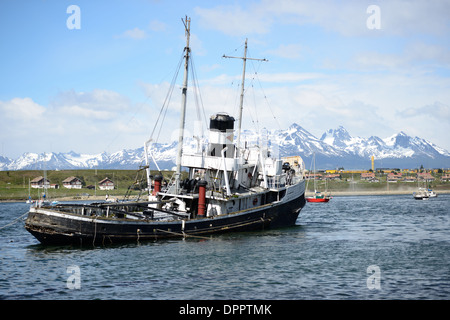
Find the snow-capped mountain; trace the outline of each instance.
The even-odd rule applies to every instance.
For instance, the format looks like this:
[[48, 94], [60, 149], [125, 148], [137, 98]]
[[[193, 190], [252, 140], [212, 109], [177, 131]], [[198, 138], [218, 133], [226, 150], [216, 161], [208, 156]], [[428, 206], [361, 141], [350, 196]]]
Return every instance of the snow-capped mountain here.
[[280, 155], [289, 155], [300, 154], [303, 156], [309, 156], [315, 153], [330, 157], [338, 157], [342, 155], [340, 151], [331, 145], [316, 137], [294, 122], [287, 130], [276, 131], [271, 134], [275, 139], [270, 139], [278, 143], [280, 150]]
[[322, 135], [321, 140], [347, 154], [351, 159], [354, 165], [362, 161], [366, 163], [369, 158], [373, 156], [377, 162], [377, 167], [415, 168], [421, 165], [428, 167], [448, 167], [450, 164], [450, 153], [446, 150], [422, 138], [409, 136], [405, 133], [401, 132], [390, 137], [384, 139], [374, 136], [367, 138], [353, 137], [348, 133], [346, 129], [341, 126], [335, 130], [331, 129], [327, 131]]
[[334, 146], [340, 148], [344, 148], [348, 146], [351, 142], [352, 138], [345, 128], [341, 126], [339, 126], [336, 130], [331, 129], [325, 132], [320, 139], [322, 141], [332, 146]]
[[[376, 168], [416, 168], [422, 166], [430, 168], [450, 168], [450, 152], [422, 138], [408, 136], [404, 131], [384, 139], [374, 136], [368, 138], [354, 137], [342, 126], [326, 131], [319, 139], [299, 125], [294, 123], [287, 130], [276, 130], [270, 131], [264, 130], [260, 133], [248, 130], [242, 132], [241, 141], [249, 144], [266, 143], [274, 156], [301, 155], [308, 168], [315, 152], [316, 156], [316, 168], [329, 169], [342, 167], [349, 169], [368, 169], [371, 165], [371, 157], [374, 156]], [[90, 168], [105, 169], [135, 169], [144, 164], [144, 147], [134, 149], [126, 149], [110, 154], [105, 152], [93, 155], [76, 153], [72, 151], [67, 153], [25, 153], [15, 160], [0, 156], [0, 170], [23, 170], [86, 169]], [[153, 145], [153, 156], [161, 170], [174, 168], [177, 151], [177, 142]], [[186, 152], [198, 150], [199, 146], [197, 139], [187, 138], [183, 147]], [[150, 167], [155, 168], [153, 161]]]
[[2, 156], [0, 156], [0, 171], [3, 171], [8, 170], [8, 167], [13, 160], [12, 160], [9, 158]]

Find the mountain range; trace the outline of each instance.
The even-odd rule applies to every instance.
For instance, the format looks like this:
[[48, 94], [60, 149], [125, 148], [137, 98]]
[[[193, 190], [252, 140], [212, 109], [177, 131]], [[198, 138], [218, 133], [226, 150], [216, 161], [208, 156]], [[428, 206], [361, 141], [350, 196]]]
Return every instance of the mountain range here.
[[[243, 130], [241, 140], [250, 144], [265, 140], [273, 155], [285, 156], [298, 155], [302, 156], [307, 168], [309, 168], [314, 154], [316, 155], [316, 168], [323, 169], [334, 169], [338, 168], [353, 169], [371, 169], [371, 156], [375, 158], [375, 168], [417, 168], [422, 165], [426, 168], [450, 168], [450, 152], [422, 138], [408, 136], [404, 131], [384, 139], [374, 136], [368, 138], [354, 137], [342, 126], [326, 131], [319, 139], [300, 126], [294, 123], [288, 129], [267, 131], [260, 133], [248, 130]], [[139, 165], [143, 164], [144, 154], [144, 147], [134, 149], [126, 149], [110, 154], [105, 152], [93, 155], [87, 154], [80, 154], [72, 151], [67, 153], [26, 153], [14, 160], [0, 155], [0, 170], [40, 170], [87, 169], [91, 168], [104, 169], [138, 169]], [[172, 169], [175, 164], [177, 146], [177, 142], [159, 143], [153, 145], [153, 156], [161, 169]], [[183, 147], [185, 151], [194, 151], [197, 147], [197, 142], [191, 138], [187, 138]], [[156, 168], [152, 162], [152, 169]]]

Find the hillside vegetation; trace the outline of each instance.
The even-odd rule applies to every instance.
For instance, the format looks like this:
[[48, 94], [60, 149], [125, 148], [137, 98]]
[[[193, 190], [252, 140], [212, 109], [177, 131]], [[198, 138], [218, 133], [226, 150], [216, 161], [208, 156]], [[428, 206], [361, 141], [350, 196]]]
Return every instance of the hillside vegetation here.
[[[57, 170], [47, 171], [47, 178], [51, 184], [59, 184], [59, 189], [48, 189], [47, 196], [51, 199], [105, 199], [106, 195], [122, 199], [128, 191], [132, 197], [137, 197], [140, 193], [139, 186], [146, 186], [145, 171], [127, 170], [111, 170]], [[346, 193], [354, 194], [371, 192], [375, 194], [383, 192], [396, 193], [411, 193], [419, 187], [417, 182], [406, 182], [386, 183], [386, 175], [376, 175], [380, 182], [370, 182], [361, 180], [359, 174], [342, 173], [340, 180], [324, 181], [317, 181], [317, 189], [323, 191], [328, 190], [333, 194]], [[18, 201], [26, 200], [29, 195], [29, 182], [35, 178], [44, 175], [43, 171], [36, 170], [28, 171], [0, 171], [0, 201]], [[427, 182], [427, 186], [438, 192], [450, 192], [450, 182], [441, 182], [440, 175], [436, 173], [434, 182]], [[83, 189], [68, 189], [64, 187], [62, 181], [72, 176], [82, 179]], [[114, 190], [98, 190], [98, 183], [106, 177], [110, 178], [115, 184]], [[44, 190], [30, 188], [30, 195], [33, 200], [38, 200]], [[168, 180], [173, 176], [173, 171], [162, 171], [164, 178]], [[312, 180], [307, 183], [307, 193], [312, 192], [314, 188], [314, 184]], [[87, 186], [94, 186], [96, 189], [88, 189]], [[158, 173], [152, 171], [153, 176]]]
[[[56, 189], [51, 188], [47, 190], [47, 196], [51, 199], [70, 198], [74, 199], [81, 198], [85, 199], [94, 197], [103, 198], [107, 195], [122, 198], [129, 190], [133, 196], [139, 195], [139, 185], [146, 187], [145, 171], [131, 170], [53, 170], [46, 173], [47, 177], [51, 185], [57, 184], [60, 188]], [[11, 200], [24, 200], [28, 198], [29, 194], [33, 200], [39, 199], [40, 195], [43, 193], [43, 189], [29, 188], [29, 182], [40, 176], [44, 176], [43, 171], [37, 170], [28, 170], [24, 171], [0, 171], [0, 201]], [[71, 176], [77, 177], [81, 180], [83, 185], [82, 189], [69, 189], [64, 187], [62, 181]], [[105, 178], [109, 178], [114, 182], [115, 186], [114, 190], [98, 190], [98, 183]], [[174, 173], [169, 171], [163, 171], [164, 178], [169, 179]], [[88, 189], [87, 186], [94, 186], [94, 189]], [[157, 175], [156, 171], [151, 173]]]

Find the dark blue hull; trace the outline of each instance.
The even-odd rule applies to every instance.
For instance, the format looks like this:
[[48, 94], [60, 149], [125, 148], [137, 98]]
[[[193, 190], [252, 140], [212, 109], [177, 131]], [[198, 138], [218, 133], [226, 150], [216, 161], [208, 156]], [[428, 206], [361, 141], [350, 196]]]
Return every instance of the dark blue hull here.
[[92, 217], [60, 211], [56, 208], [35, 208], [30, 211], [24, 227], [43, 244], [57, 245], [66, 244], [84, 245], [101, 244], [108, 244], [185, 237], [198, 237], [229, 232], [253, 231], [291, 226], [295, 225], [298, 216], [305, 203], [304, 192], [297, 197], [285, 202], [277, 202], [234, 213], [212, 217], [183, 220], [161, 221], [108, 218], [98, 216]]

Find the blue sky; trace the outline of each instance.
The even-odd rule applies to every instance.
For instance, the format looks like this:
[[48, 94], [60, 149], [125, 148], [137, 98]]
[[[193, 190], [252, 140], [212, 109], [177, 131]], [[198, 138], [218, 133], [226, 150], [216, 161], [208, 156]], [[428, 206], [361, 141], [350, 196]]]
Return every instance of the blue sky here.
[[[258, 0], [254, 1], [83, 1], [71, 0], [23, 1], [1, 0], [0, 5], [0, 115], [0, 131], [1, 155], [15, 158], [26, 152], [67, 152], [71, 150], [82, 153], [114, 152], [124, 148], [140, 147], [150, 135], [185, 44], [184, 27], [181, 21], [187, 14], [191, 19], [191, 47], [205, 115], [225, 111], [237, 117], [237, 105], [242, 64], [240, 60], [222, 58], [222, 54], [242, 56], [244, 41], [248, 38], [250, 57], [265, 58], [270, 62], [249, 62], [247, 68], [247, 89], [244, 127], [252, 128], [284, 129], [295, 122], [319, 137], [327, 130], [342, 125], [354, 136], [368, 137], [374, 135], [385, 138], [401, 131], [426, 139], [450, 151], [450, 1], [349, 1]], [[180, 77], [166, 117], [167, 129], [160, 137], [161, 142], [169, 141], [178, 125]], [[80, 29], [68, 29], [67, 24], [74, 12], [67, 12], [69, 5], [78, 5]], [[190, 131], [196, 118], [193, 95], [189, 92], [187, 127]], [[367, 20], [378, 18], [380, 28], [368, 29]], [[379, 17], [367, 8], [375, 4], [379, 10]]]

